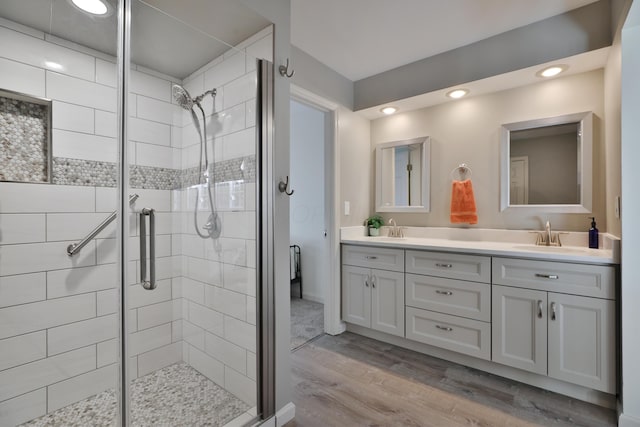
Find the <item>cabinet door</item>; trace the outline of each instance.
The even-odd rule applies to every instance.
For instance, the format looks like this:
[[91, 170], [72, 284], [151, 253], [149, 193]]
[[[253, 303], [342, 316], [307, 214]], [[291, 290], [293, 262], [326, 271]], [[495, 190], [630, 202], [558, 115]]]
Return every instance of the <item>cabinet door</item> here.
[[615, 393], [615, 301], [561, 294], [549, 293], [549, 321], [548, 325], [549, 367], [549, 376], [565, 381], [610, 393]]
[[405, 306], [404, 287], [404, 274], [402, 273], [374, 269], [370, 271], [372, 276], [371, 285], [371, 328], [387, 333], [404, 337], [405, 329], [405, 321], [404, 310]]
[[543, 291], [538, 291], [494, 285], [492, 289], [492, 361], [544, 375], [547, 375], [547, 293]]
[[370, 269], [366, 268], [342, 265], [342, 319], [346, 322], [367, 327], [371, 327], [371, 290], [369, 283]]

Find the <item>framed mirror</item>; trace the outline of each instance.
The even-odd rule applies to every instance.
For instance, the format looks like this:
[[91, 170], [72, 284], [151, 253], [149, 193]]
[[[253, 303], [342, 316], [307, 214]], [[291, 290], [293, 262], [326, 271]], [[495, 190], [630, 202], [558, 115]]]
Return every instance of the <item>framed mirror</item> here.
[[592, 209], [592, 178], [593, 116], [591, 112], [584, 112], [569, 115], [505, 124], [501, 128], [501, 210], [510, 209], [527, 209], [550, 213], [589, 213]]
[[376, 146], [376, 212], [429, 212], [430, 207], [429, 200], [430, 142], [430, 137], [419, 137], [419, 138], [381, 143]]

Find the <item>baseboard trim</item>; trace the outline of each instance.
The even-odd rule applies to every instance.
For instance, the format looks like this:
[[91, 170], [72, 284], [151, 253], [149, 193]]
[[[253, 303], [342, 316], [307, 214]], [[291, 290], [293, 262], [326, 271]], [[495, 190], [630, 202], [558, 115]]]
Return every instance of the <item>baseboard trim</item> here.
[[328, 329], [324, 332], [330, 335], [339, 335], [347, 331], [347, 326], [345, 322], [340, 321], [330, 330]]
[[287, 423], [295, 418], [295, 405], [291, 402], [289, 402], [278, 411], [276, 413], [276, 427], [282, 427]]
[[618, 426], [621, 427], [640, 427], [640, 418], [633, 417], [629, 415], [623, 413], [619, 415]]

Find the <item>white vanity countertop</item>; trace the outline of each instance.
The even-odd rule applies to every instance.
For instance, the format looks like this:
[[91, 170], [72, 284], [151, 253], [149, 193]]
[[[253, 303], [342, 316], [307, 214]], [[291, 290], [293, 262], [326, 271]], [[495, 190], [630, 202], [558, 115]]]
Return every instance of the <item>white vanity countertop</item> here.
[[370, 237], [365, 235], [365, 226], [341, 227], [341, 243], [382, 247], [431, 250], [437, 251], [526, 258], [555, 261], [577, 262], [595, 264], [619, 264], [619, 239], [605, 233], [600, 234], [601, 249], [588, 249], [588, 233], [574, 232], [561, 236], [563, 247], [535, 246], [535, 236], [527, 231], [516, 230], [470, 229], [435, 227], [403, 227], [405, 238], [387, 237], [388, 227], [383, 227], [380, 237]]

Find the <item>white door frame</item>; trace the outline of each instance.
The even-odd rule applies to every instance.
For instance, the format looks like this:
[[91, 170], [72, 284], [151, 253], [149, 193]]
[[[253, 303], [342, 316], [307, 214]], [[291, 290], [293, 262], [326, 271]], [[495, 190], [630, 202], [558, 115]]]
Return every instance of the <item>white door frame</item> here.
[[327, 334], [336, 335], [346, 331], [346, 325], [341, 320], [340, 279], [340, 254], [339, 223], [340, 219], [339, 202], [340, 195], [338, 185], [339, 180], [338, 135], [339, 105], [291, 83], [291, 98], [296, 101], [304, 103], [329, 114], [329, 118], [325, 133], [325, 156], [324, 169], [325, 191], [324, 216], [327, 233], [324, 248], [329, 265], [327, 277], [329, 281], [324, 288], [324, 330]]

